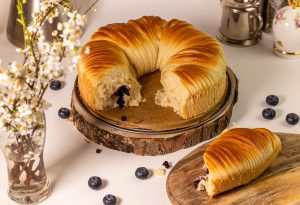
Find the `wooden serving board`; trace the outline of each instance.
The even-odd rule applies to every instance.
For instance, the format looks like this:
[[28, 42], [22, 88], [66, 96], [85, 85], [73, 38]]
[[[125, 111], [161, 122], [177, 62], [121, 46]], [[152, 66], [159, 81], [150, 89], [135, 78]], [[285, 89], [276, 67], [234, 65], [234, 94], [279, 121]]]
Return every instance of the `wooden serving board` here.
[[[149, 155], [153, 156], [167, 154], [182, 149], [187, 148], [199, 143], [210, 139], [216, 136], [224, 130], [228, 125], [230, 121], [234, 104], [236, 103], [238, 94], [238, 80], [232, 70], [228, 67], [227, 71], [228, 81], [228, 94], [219, 108], [213, 111], [207, 116], [200, 117], [195, 119], [185, 120], [179, 119], [175, 117], [175, 113], [170, 114], [170, 108], [164, 108], [154, 105], [154, 99], [146, 99], [151, 104], [143, 103], [138, 107], [130, 107], [120, 111], [112, 110], [108, 111], [103, 117], [96, 115], [87, 108], [82, 101], [77, 86], [77, 81], [75, 81], [72, 97], [71, 106], [73, 110], [72, 120], [75, 126], [86, 138], [93, 142], [104, 145], [109, 148], [125, 152], [132, 153], [139, 155]], [[124, 122], [114, 122], [114, 120], [106, 120], [114, 116], [119, 120], [123, 114], [128, 119]], [[143, 129], [143, 124], [148, 128], [152, 127], [153, 123], [169, 129]], [[135, 121], [138, 117], [138, 115], [147, 116], [152, 119], [145, 122], [139, 120]], [[156, 93], [149, 89], [147, 94], [147, 88], [143, 95], [150, 98]], [[145, 89], [148, 81], [153, 83], [149, 76], [143, 79], [146, 80], [146, 84], [143, 84]], [[144, 111], [135, 113], [135, 109]], [[137, 125], [137, 123], [141, 125], [137, 128], [132, 125]], [[150, 107], [157, 109], [148, 111]], [[160, 77], [153, 73], [154, 77]], [[158, 118], [162, 121], [160, 124]], [[110, 111], [113, 113], [108, 115]]]
[[205, 175], [202, 169], [204, 161], [203, 160], [203, 153], [210, 143], [201, 146], [186, 156], [175, 165], [171, 171], [167, 179], [167, 191], [169, 198], [173, 205], [198, 205], [205, 204], [224, 205], [228, 204], [243, 205], [258, 205], [262, 204], [271, 205], [277, 205], [300, 204], [300, 134], [294, 134], [278, 133], [282, 143], [282, 150], [275, 161], [271, 165], [261, 176], [247, 185], [241, 186], [230, 191], [228, 191], [213, 198], [214, 199], [209, 199], [206, 192], [201, 191], [197, 191], [193, 184], [195, 178], [201, 175]]

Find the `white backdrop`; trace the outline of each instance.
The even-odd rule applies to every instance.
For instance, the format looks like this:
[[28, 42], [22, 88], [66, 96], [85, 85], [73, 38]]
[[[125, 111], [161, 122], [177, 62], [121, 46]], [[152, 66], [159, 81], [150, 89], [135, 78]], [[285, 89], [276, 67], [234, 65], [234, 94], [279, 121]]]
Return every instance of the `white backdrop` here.
[[[57, 117], [57, 110], [63, 106], [69, 107], [71, 91], [77, 72], [67, 74], [65, 87], [59, 91], [47, 91], [46, 99], [54, 105], [46, 112], [47, 120], [47, 138], [44, 156], [48, 175], [54, 186], [52, 195], [41, 204], [50, 205], [62, 204], [83, 205], [95, 205], [102, 204], [102, 197], [109, 193], [113, 194], [120, 198], [122, 205], [165, 205], [170, 204], [166, 194], [165, 185], [166, 176], [162, 177], [154, 176], [148, 180], [137, 180], [134, 176], [135, 169], [140, 166], [145, 166], [149, 168], [158, 168], [165, 159], [174, 163], [200, 145], [164, 156], [150, 157], [142, 157], [103, 148], [101, 155], [94, 153], [98, 145], [85, 143], [81, 134], [70, 123]], [[239, 100], [234, 109], [232, 121], [244, 127], [265, 127], [275, 131], [300, 133], [300, 125], [288, 126], [284, 120], [286, 113], [293, 112], [300, 114], [300, 96], [299, 92], [300, 72], [300, 60], [284, 60], [272, 54], [272, 36], [264, 35], [263, 41], [258, 45], [246, 48], [239, 48], [223, 45], [228, 64], [235, 72], [240, 81], [239, 88]], [[84, 42], [100, 26], [115, 22], [124, 22], [132, 18], [137, 18], [144, 15], [158, 15], [166, 19], [177, 18], [185, 20], [191, 23], [208, 34], [215, 36], [220, 21], [221, 9], [219, 2], [215, 0], [208, 1], [194, 0], [185, 1], [178, 0], [103, 0], [96, 12], [92, 12], [83, 38]], [[14, 47], [8, 42], [4, 31], [8, 8], [9, 0], [0, 0], [0, 57], [3, 61], [3, 65], [17, 58]], [[261, 110], [266, 107], [264, 100], [268, 94], [277, 94], [282, 102], [276, 107], [277, 117], [272, 121], [263, 120], [261, 116]], [[4, 158], [0, 154], [0, 205], [14, 204], [8, 199], [6, 192], [7, 184], [7, 176]], [[91, 190], [86, 183], [91, 175], [97, 175], [105, 179], [105, 187], [98, 191]], [[78, 4], [86, 7], [88, 1], [81, 0]]]

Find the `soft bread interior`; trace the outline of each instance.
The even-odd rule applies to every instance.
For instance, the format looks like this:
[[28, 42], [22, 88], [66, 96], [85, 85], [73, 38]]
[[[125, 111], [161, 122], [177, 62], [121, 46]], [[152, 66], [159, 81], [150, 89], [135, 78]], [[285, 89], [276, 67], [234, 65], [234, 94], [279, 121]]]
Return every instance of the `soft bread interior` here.
[[125, 54], [117, 45], [107, 41], [100, 40], [96, 40], [87, 43], [81, 52], [82, 58], [78, 66], [78, 87], [80, 91], [80, 94], [85, 104], [94, 110], [102, 110], [114, 108], [118, 106], [117, 101], [119, 96], [115, 95], [116, 92], [120, 87], [125, 86], [129, 93], [126, 95], [122, 96], [124, 101], [124, 106], [138, 106], [141, 101], [143, 100], [140, 93], [141, 87], [137, 81], [135, 73]]
[[204, 114], [216, 106], [223, 98], [227, 88], [226, 65], [222, 49], [218, 43], [212, 38], [194, 28], [192, 25], [182, 21], [174, 19], [167, 23], [162, 31], [159, 44], [158, 65], [162, 73], [161, 80], [163, 87], [156, 95], [156, 103], [164, 107], [172, 107], [177, 114], [186, 119]]
[[97, 107], [99, 110], [103, 110], [115, 108], [119, 106], [117, 103], [119, 96], [114, 95], [120, 87], [125, 86], [129, 91], [129, 95], [124, 94], [123, 99], [124, 97], [124, 106], [138, 106], [143, 99], [141, 95], [141, 86], [137, 81], [130, 73], [124, 72], [124, 69], [120, 68], [118, 69], [112, 69], [104, 75], [97, 88], [97, 93], [96, 97], [97, 101]]
[[182, 82], [178, 76], [171, 72], [167, 73], [162, 73], [161, 82], [163, 86], [163, 89], [158, 91], [155, 98], [155, 103], [162, 106], [163, 107], [172, 107], [173, 109], [177, 114], [181, 114], [181, 108], [183, 103], [185, 103], [185, 102], [188, 97], [188, 93], [186, 89], [182, 89], [185, 87], [182, 84]]

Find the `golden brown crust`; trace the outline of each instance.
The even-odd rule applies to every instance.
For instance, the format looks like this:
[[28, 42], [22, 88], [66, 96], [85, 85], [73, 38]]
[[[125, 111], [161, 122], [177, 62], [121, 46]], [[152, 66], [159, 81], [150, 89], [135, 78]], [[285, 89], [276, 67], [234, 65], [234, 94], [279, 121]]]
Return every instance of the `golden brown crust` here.
[[131, 20], [126, 23], [120, 23], [110, 24], [104, 27], [99, 28], [98, 31], [94, 33], [89, 41], [98, 40], [104, 40], [112, 42], [121, 47], [124, 51], [128, 57], [130, 62], [134, 65], [137, 76], [138, 77], [143, 75], [154, 71], [158, 69], [156, 66], [158, 51], [158, 42], [161, 30], [166, 22], [166, 21], [158, 17], [153, 17], [145, 16], [141, 18], [136, 20]]
[[163, 72], [171, 71], [178, 75], [185, 87], [189, 90], [192, 95], [194, 95], [200, 91], [203, 93], [209, 92], [212, 87], [222, 78], [226, 75], [226, 64], [222, 48], [216, 40], [194, 28], [192, 25], [180, 20], [176, 19], [172, 20], [164, 27], [160, 41], [160, 48], [158, 62], [159, 66], [163, 68]]
[[217, 194], [231, 189], [238, 186], [249, 183], [252, 180], [258, 177], [272, 162], [278, 154], [281, 148], [281, 143], [278, 136], [266, 129], [262, 128], [255, 129], [237, 128], [224, 133], [215, 140], [207, 149], [204, 154], [204, 160], [206, 168], [209, 170], [209, 176], [206, 185], [206, 190], [211, 197]]
[[[156, 102], [164, 107], [171, 106], [182, 118], [187, 119], [203, 114], [207, 111], [218, 105], [223, 98], [227, 90], [226, 73], [226, 64], [221, 46], [215, 39], [199, 31], [190, 24], [180, 20], [174, 19], [168, 22], [159, 17], [149, 16], [145, 16], [136, 20], [129, 20], [128, 23], [120, 23], [110, 24], [100, 28], [91, 37], [87, 45], [91, 45], [93, 47], [90, 57], [82, 52], [82, 61], [79, 65], [78, 73], [79, 83], [79, 90], [83, 99], [90, 107], [99, 109], [99, 102], [97, 105], [97, 92], [98, 84], [103, 78], [103, 74], [109, 70], [117, 67], [121, 67], [132, 72], [132, 76], [136, 78], [159, 69], [162, 71], [161, 82], [164, 88]], [[96, 45], [105, 47], [96, 50], [93, 46]], [[136, 104], [140, 101], [136, 100]]]
[[[119, 47], [112, 43], [108, 41], [96, 40], [87, 43], [81, 51], [81, 60], [78, 66], [78, 88], [80, 92], [81, 98], [87, 106], [95, 110], [96, 106], [98, 103], [96, 97], [98, 94], [97, 88], [101, 80], [105, 74], [109, 71], [114, 68], [129, 68], [130, 70], [130, 65], [125, 54]], [[134, 74], [133, 70], [131, 73]]]

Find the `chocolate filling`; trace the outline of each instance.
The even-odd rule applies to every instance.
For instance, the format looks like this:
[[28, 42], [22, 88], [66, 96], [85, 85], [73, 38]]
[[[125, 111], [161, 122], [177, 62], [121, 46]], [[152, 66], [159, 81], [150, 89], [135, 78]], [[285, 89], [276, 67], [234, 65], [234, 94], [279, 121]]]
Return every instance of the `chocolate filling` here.
[[118, 98], [116, 102], [118, 104], [119, 108], [123, 108], [125, 106], [125, 102], [124, 97], [125, 95], [130, 96], [130, 91], [129, 93], [130, 89], [126, 86], [124, 85], [120, 87], [117, 90], [112, 96], [117, 96]]

